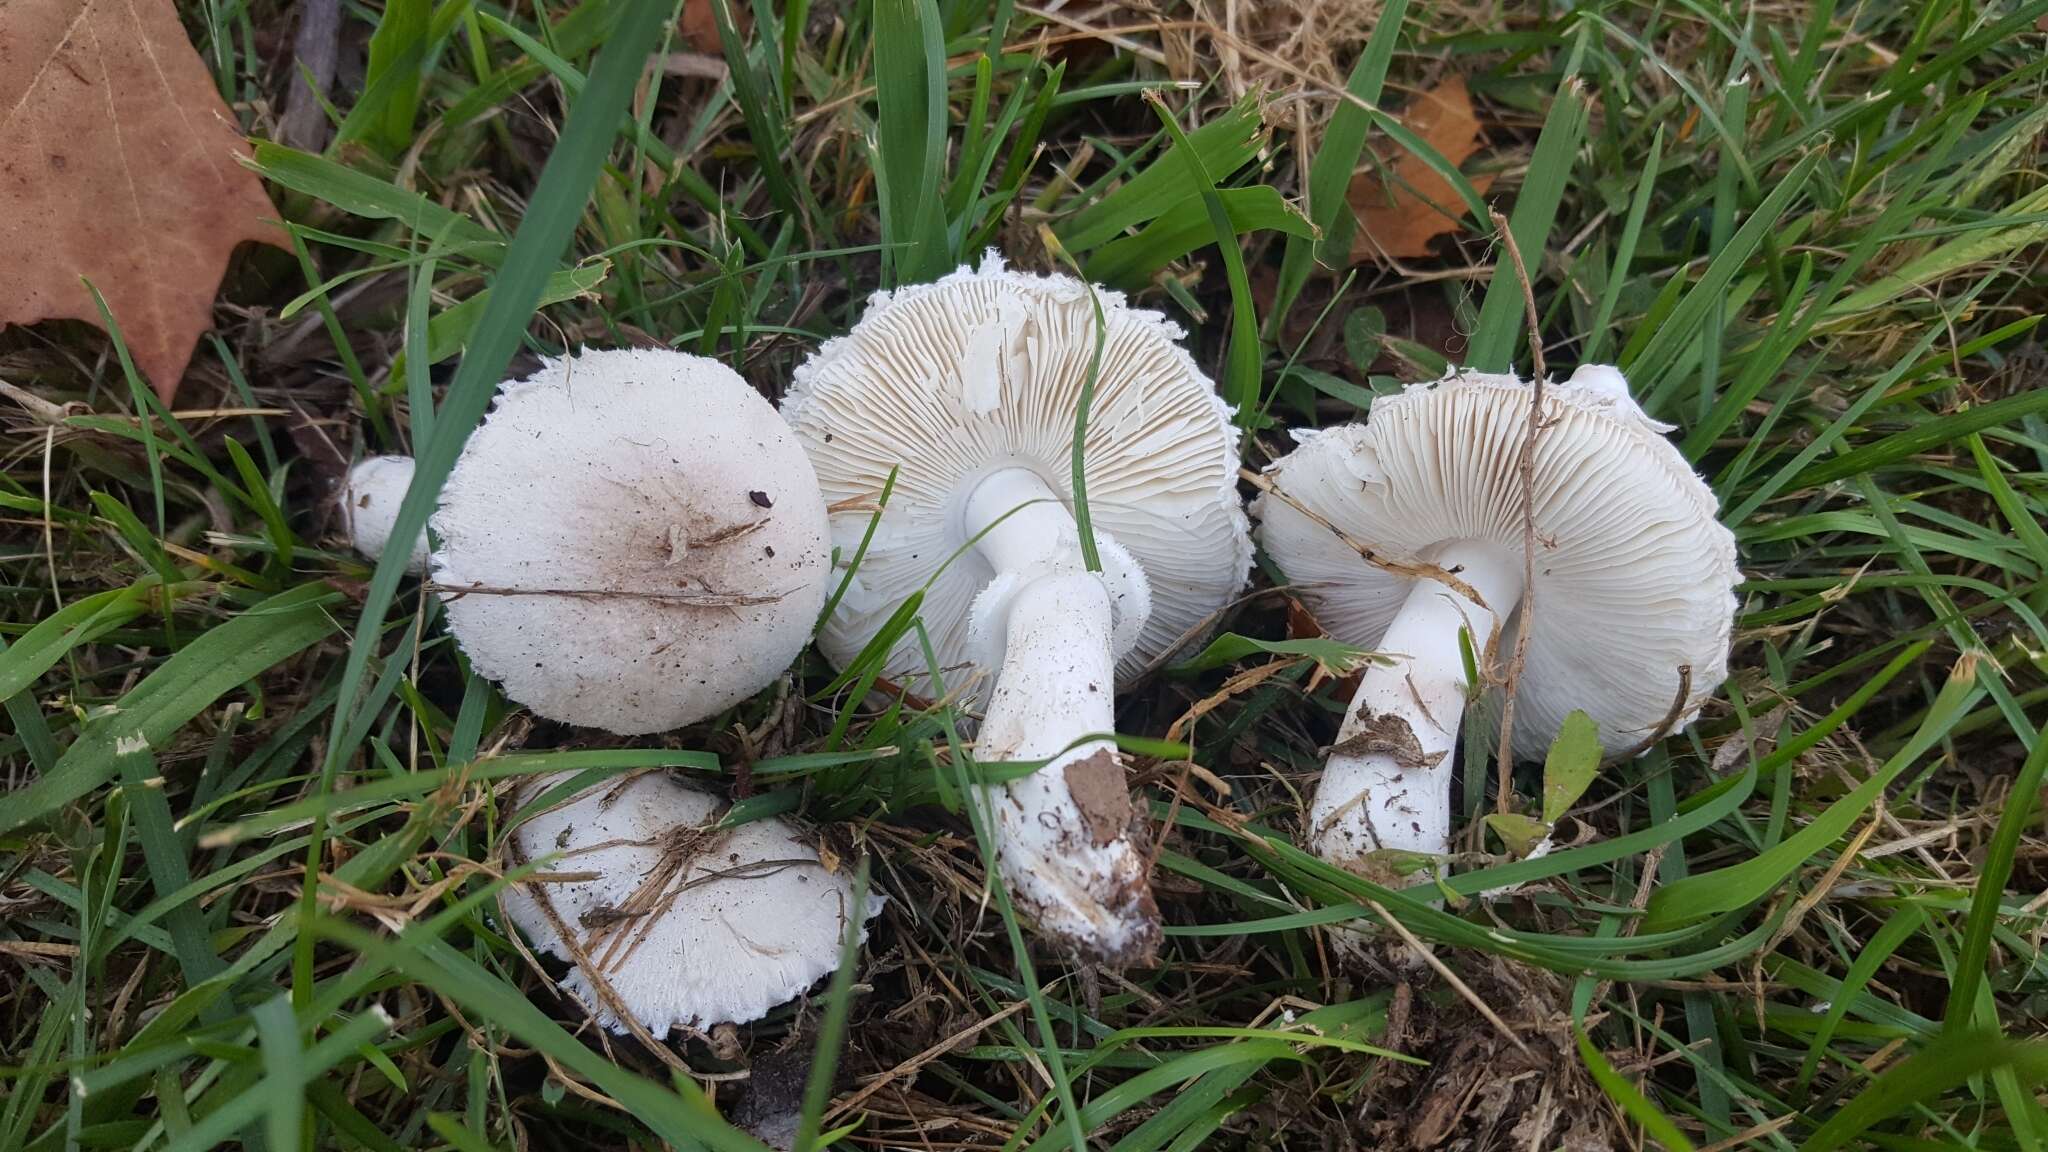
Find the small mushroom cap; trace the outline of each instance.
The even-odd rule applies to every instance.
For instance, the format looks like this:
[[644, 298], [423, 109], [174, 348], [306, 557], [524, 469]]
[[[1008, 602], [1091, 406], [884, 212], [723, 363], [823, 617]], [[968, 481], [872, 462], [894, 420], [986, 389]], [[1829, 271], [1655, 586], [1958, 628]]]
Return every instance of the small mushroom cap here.
[[[1545, 429], [1539, 438], [1534, 481], [1536, 554], [1530, 643], [1517, 694], [1516, 753], [1540, 757], [1570, 711], [1583, 708], [1597, 723], [1608, 751], [1627, 749], [1665, 724], [1679, 689], [1681, 665], [1692, 669], [1678, 724], [1689, 723], [1725, 678], [1739, 576], [1734, 536], [1718, 522], [1715, 495], [1629, 396], [1619, 372], [1602, 366], [1545, 388]], [[1368, 422], [1303, 434], [1299, 448], [1267, 469], [1276, 488], [1391, 562], [1430, 561], [1436, 548], [1451, 540], [1491, 541], [1519, 564], [1524, 551], [1519, 460], [1531, 402], [1531, 386], [1515, 377], [1457, 372], [1374, 401]], [[1264, 494], [1253, 504], [1261, 542], [1335, 639], [1362, 647], [1377, 644], [1405, 600], [1412, 578], [1371, 565], [1330, 532], [1280, 499]], [[1519, 607], [1503, 626], [1500, 653], [1511, 652], [1525, 615]]]
[[444, 490], [433, 523], [442, 545], [434, 560], [452, 632], [479, 672], [501, 683], [508, 696], [549, 719], [626, 734], [663, 731], [698, 721], [758, 692], [786, 669], [807, 641], [826, 594], [829, 560], [826, 514], [810, 462], [772, 406], [735, 373], [710, 359], [663, 351], [617, 350], [549, 361], [531, 378], [505, 385], [491, 415], [472, 435]]
[[[892, 467], [901, 471], [867, 551], [818, 644], [841, 667], [857, 655], [906, 598], [932, 580], [920, 609], [943, 668], [984, 656], [970, 640], [973, 601], [997, 574], [969, 545], [963, 508], [978, 482], [1004, 467], [1028, 467], [1065, 501], [1072, 502], [1071, 448], [1078, 406], [1097, 330], [1087, 286], [1074, 278], [1013, 272], [991, 251], [978, 270], [963, 268], [937, 282], [876, 294], [850, 334], [828, 342], [799, 369], [783, 410], [813, 459], [828, 504], [855, 504], [831, 518], [842, 565], [853, 558]], [[1150, 589], [1150, 619], [1120, 661], [1119, 674], [1132, 675], [1237, 593], [1250, 567], [1251, 547], [1236, 484], [1238, 434], [1213, 386], [1178, 342], [1182, 331], [1157, 313], [1128, 307], [1121, 293], [1097, 289], [1107, 329], [1084, 449], [1089, 512], [1095, 529], [1110, 535], [1136, 560]], [[897, 644], [885, 669], [898, 680], [923, 681], [927, 665], [914, 633]]]
[[[372, 561], [378, 560], [387, 546], [404, 496], [414, 476], [415, 462], [411, 457], [390, 455], [364, 458], [352, 467], [337, 499], [354, 550]], [[414, 543], [407, 567], [414, 572], [424, 571], [428, 565], [429, 549], [426, 533], [422, 531]]]
[[[793, 826], [777, 817], [719, 830], [720, 801], [658, 772], [597, 785], [518, 826], [512, 836], [518, 864], [558, 856], [541, 874], [588, 877], [558, 882], [538, 879], [506, 888], [501, 905], [507, 917], [537, 948], [574, 963], [579, 950], [602, 975], [618, 1003], [656, 1038], [678, 1025], [702, 1030], [718, 1023], [748, 1024], [835, 970], [854, 893], [847, 873], [826, 871], [817, 852]], [[563, 983], [612, 1031], [628, 1031], [580, 962]], [[883, 897], [871, 895], [860, 916], [863, 925], [882, 908]], [[563, 940], [563, 931], [575, 933], [575, 950]], [[543, 789], [529, 787], [525, 799], [537, 799]]]

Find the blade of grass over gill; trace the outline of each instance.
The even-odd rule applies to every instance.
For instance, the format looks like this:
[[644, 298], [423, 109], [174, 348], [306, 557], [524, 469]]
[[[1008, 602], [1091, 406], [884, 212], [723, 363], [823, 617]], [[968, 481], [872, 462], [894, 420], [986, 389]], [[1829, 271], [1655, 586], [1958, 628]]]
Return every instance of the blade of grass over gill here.
[[1835, 802], [1800, 831], [1775, 846], [1743, 862], [1711, 872], [1692, 875], [1656, 890], [1650, 900], [1641, 928], [1647, 932], [1663, 930], [1694, 919], [1742, 908], [1766, 895], [1842, 836], [1883, 791], [1947, 733], [1985, 693], [1976, 683], [1978, 658], [1968, 655], [1957, 664], [1913, 738], [1856, 789]]
[[[1535, 146], [1508, 225], [1532, 281], [1542, 273], [1543, 259], [1560, 202], [1572, 172], [1589, 119], [1591, 102], [1577, 74], [1591, 33], [1590, 25], [1582, 25], [1562, 66], [1558, 87]], [[1528, 333], [1523, 288], [1510, 259], [1500, 259], [1488, 287], [1466, 359], [1471, 369], [1499, 374], [1511, 370], [1518, 345], [1524, 337], [1540, 339], [1540, 334]]]
[[1258, 337], [1256, 306], [1240, 246], [1211, 173], [1181, 128], [1176, 116], [1153, 90], [1144, 94], [1174, 142], [1173, 155], [1179, 156], [1205, 206], [1226, 270], [1231, 298], [1232, 318], [1222, 383], [1223, 398], [1236, 410], [1237, 420], [1242, 426], [1256, 415], [1260, 396], [1262, 352]]
[[1961, 948], [1954, 969], [1944, 1023], [1946, 1031], [1957, 1034], [1968, 1027], [1983, 983], [1994, 931], [1998, 927], [2006, 884], [2011, 876], [2021, 839], [2029, 826], [2048, 765], [2048, 739], [2039, 739], [2014, 779], [1987, 852], [1979, 866]]
[[1278, 282], [1268, 317], [1267, 339], [1274, 339], [1316, 263], [1339, 269], [1349, 263], [1350, 243], [1357, 224], [1346, 196], [1372, 122], [1367, 108], [1378, 104], [1409, 0], [1390, 0], [1383, 7], [1345, 86], [1346, 99], [1337, 102], [1310, 163], [1307, 187], [1309, 219], [1315, 231], [1309, 236], [1291, 236], [1285, 244]]
[[1081, 280], [1088, 294], [1092, 310], [1094, 335], [1088, 367], [1077, 402], [1070, 455], [1073, 502], [1072, 510], [1085, 569], [1093, 573], [1103, 571], [1088, 506], [1085, 451], [1089, 417], [1098, 381], [1107, 334], [1106, 318], [1095, 285], [1084, 275], [1051, 229], [1041, 226], [1040, 237], [1047, 248]]
[[847, 1022], [853, 996], [853, 975], [857, 965], [870, 877], [870, 859], [864, 855], [856, 867], [849, 904], [854, 913], [845, 917], [838, 965], [831, 978], [825, 998], [825, 1015], [819, 1025], [810, 1072], [805, 1086], [799, 1123], [792, 1146], [793, 1152], [812, 1152], [817, 1145], [822, 1116], [830, 1101], [839, 1058], [846, 1036]]
[[[660, 0], [630, 0], [611, 38], [605, 43], [567, 119], [492, 288], [493, 293], [468, 349], [447, 389], [432, 440], [417, 454], [415, 478], [400, 506], [391, 532], [394, 540], [417, 538], [468, 436], [482, 416], [524, 334], [536, 301], [572, 237], [649, 53], [660, 38], [669, 6]], [[357, 695], [408, 559], [405, 549], [390, 549], [383, 555], [365, 592], [358, 628], [341, 678], [339, 701], [321, 771], [320, 792], [330, 792], [342, 763], [355, 752], [342, 738], [354, 724]], [[294, 959], [294, 1004], [302, 1009], [311, 993], [313, 952], [309, 933], [300, 937]], [[310, 920], [324, 845], [316, 825], [302, 890], [301, 915]]]
[[955, 255], [947, 248], [943, 197], [937, 194], [945, 155], [947, 122], [946, 71], [940, 18], [933, 0], [875, 0], [874, 58], [877, 113], [875, 145], [878, 188], [880, 192], [885, 263], [895, 271], [888, 283], [899, 284], [929, 281], [952, 269]]

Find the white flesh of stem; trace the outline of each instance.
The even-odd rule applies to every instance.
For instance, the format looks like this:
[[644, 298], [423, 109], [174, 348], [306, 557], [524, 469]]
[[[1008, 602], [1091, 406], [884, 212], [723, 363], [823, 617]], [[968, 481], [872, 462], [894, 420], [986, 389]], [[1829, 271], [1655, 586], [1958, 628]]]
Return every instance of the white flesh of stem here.
[[1522, 558], [1492, 544], [1454, 540], [1431, 559], [1466, 583], [1486, 601], [1486, 608], [1437, 581], [1418, 579], [1378, 648], [1391, 662], [1373, 664], [1366, 669], [1329, 758], [1310, 814], [1317, 851], [1339, 864], [1356, 861], [1379, 848], [1441, 856], [1449, 851], [1453, 757], [1468, 691], [1459, 639], [1460, 629], [1469, 629], [1475, 651], [1482, 660], [1498, 614], [1510, 614], [1522, 595]]
[[1132, 808], [1113, 743], [1097, 739], [1069, 748], [1081, 736], [1112, 731], [1115, 668], [1110, 594], [1100, 576], [1079, 570], [1078, 560], [1061, 552], [1078, 549], [1077, 528], [1067, 508], [1035, 473], [1008, 468], [983, 480], [967, 501], [967, 531], [982, 534], [976, 547], [997, 571], [1026, 578], [1009, 603], [1004, 658], [980, 728], [976, 754], [979, 761], [1050, 760], [1042, 769], [1006, 784], [994, 798], [1000, 870], [1012, 890], [1051, 933], [1100, 958], [1136, 958], [1156, 939], [1157, 921], [1145, 876], [1146, 858], [1130, 835]]

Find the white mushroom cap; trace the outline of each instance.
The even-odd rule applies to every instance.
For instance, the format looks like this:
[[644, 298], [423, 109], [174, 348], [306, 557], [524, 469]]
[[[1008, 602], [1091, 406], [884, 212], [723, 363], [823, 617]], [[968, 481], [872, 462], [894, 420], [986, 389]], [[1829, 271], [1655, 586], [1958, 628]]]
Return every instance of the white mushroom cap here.
[[826, 516], [811, 464], [772, 406], [735, 373], [710, 359], [663, 351], [616, 350], [549, 361], [531, 379], [505, 384], [492, 414], [472, 435], [443, 492], [433, 523], [442, 545], [434, 560], [452, 631], [478, 672], [501, 683], [508, 696], [549, 719], [626, 734], [662, 731], [698, 721], [756, 693], [788, 667], [807, 641], [823, 603], [830, 566]]
[[[832, 529], [842, 565], [851, 561], [891, 467], [901, 467], [897, 484], [852, 582], [818, 639], [821, 650], [840, 666], [853, 659], [907, 596], [933, 580], [921, 609], [942, 667], [990, 660], [989, 646], [973, 642], [974, 601], [997, 575], [988, 560], [967, 547], [965, 506], [980, 480], [1008, 467], [1028, 468], [1066, 503], [1072, 503], [1071, 450], [1077, 408], [1097, 331], [1087, 286], [1074, 278], [1010, 272], [992, 251], [977, 270], [964, 268], [934, 283], [878, 293], [849, 335], [828, 342], [798, 371], [783, 410], [813, 459], [827, 503], [864, 503], [832, 515]], [[1107, 332], [1084, 451], [1088, 504], [1094, 528], [1121, 544], [1140, 571], [1109, 575], [1136, 598], [1148, 585], [1150, 617], [1120, 656], [1119, 674], [1133, 674], [1234, 595], [1249, 569], [1251, 548], [1236, 488], [1237, 433], [1211, 382], [1178, 343], [1182, 331], [1157, 313], [1130, 308], [1120, 293], [1098, 290]], [[914, 635], [898, 644], [885, 668], [898, 680], [922, 681], [926, 663]], [[1144, 618], [1120, 601], [1119, 620]], [[1106, 566], [1121, 557], [1104, 548]]]
[[[1680, 667], [1690, 667], [1690, 687], [1678, 723], [1689, 723], [1725, 678], [1739, 575], [1733, 535], [1718, 522], [1715, 497], [1654, 422], [1631, 400], [1619, 371], [1590, 365], [1565, 383], [1548, 385], [1534, 479], [1536, 553], [1530, 643], [1517, 694], [1516, 754], [1539, 757], [1570, 711], [1583, 708], [1596, 722], [1610, 752], [1632, 747], [1664, 724], [1680, 687]], [[1366, 423], [1296, 434], [1302, 446], [1268, 468], [1276, 488], [1391, 562], [1427, 561], [1450, 540], [1481, 541], [1500, 547], [1520, 566], [1524, 548], [1519, 460], [1530, 408], [1531, 386], [1514, 376], [1456, 372], [1376, 400]], [[1362, 647], [1376, 644], [1402, 606], [1412, 579], [1371, 565], [1329, 531], [1281, 500], [1264, 494], [1253, 504], [1261, 542], [1335, 639]], [[1519, 608], [1503, 625], [1500, 652], [1511, 651], [1525, 612]]]
[[[702, 1030], [720, 1022], [748, 1023], [801, 993], [836, 968], [854, 891], [847, 873], [826, 871], [816, 851], [791, 824], [774, 817], [723, 830], [716, 827], [722, 804], [711, 795], [658, 773], [601, 783], [519, 826], [512, 835], [517, 863], [560, 857], [533, 880], [504, 890], [503, 912], [539, 949], [573, 962], [578, 950], [600, 971], [619, 1004], [656, 1038], [678, 1025]], [[628, 1031], [579, 963], [563, 983], [607, 1029]], [[884, 898], [871, 894], [859, 916], [862, 924], [879, 912]], [[561, 937], [564, 929], [576, 935], [573, 951]], [[587, 877], [553, 882], [547, 875]], [[539, 796], [541, 788], [528, 787], [526, 799]], [[543, 788], [567, 777], [540, 780]]]
[[[388, 543], [404, 496], [414, 476], [415, 462], [411, 457], [390, 455], [364, 458], [352, 467], [337, 499], [347, 526], [352, 549], [373, 561], [380, 559]], [[407, 568], [413, 571], [424, 571], [428, 565], [429, 547], [426, 533], [422, 531], [414, 544]]]

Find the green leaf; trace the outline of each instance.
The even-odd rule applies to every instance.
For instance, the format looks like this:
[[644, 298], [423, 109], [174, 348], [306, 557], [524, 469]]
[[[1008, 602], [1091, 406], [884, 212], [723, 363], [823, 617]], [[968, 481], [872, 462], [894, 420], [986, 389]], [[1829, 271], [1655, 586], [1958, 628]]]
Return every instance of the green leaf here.
[[1486, 814], [1483, 821], [1500, 839], [1513, 855], [1525, 859], [1551, 833], [1551, 825], [1534, 817], [1515, 812], [1494, 812]]
[[147, 610], [149, 594], [161, 586], [153, 576], [127, 588], [113, 589], [74, 601], [41, 620], [0, 654], [0, 698], [10, 697], [29, 688], [69, 652], [129, 622]]
[[[1097, 282], [1134, 288], [1142, 286], [1169, 263], [1217, 240], [1205, 202], [1187, 199], [1156, 218], [1134, 235], [1114, 239], [1100, 247], [1086, 265], [1088, 276]], [[1313, 225], [1276, 189], [1267, 185], [1222, 190], [1218, 193], [1235, 236], [1258, 231], [1275, 231], [1297, 237], [1313, 237]]]
[[1815, 151], [1802, 158], [1773, 188], [1708, 266], [1701, 279], [1690, 288], [1637, 356], [1624, 358], [1623, 370], [1630, 378], [1646, 384], [1669, 369], [1680, 351], [1695, 339], [1713, 303], [1723, 298], [1735, 277], [1768, 235], [1777, 229], [1779, 219], [1802, 190], [1818, 164], [1821, 154]]
[[1342, 325], [1342, 335], [1346, 356], [1354, 370], [1367, 373], [1380, 354], [1386, 331], [1386, 317], [1378, 307], [1368, 306], [1354, 309], [1346, 315]]
[[1882, 1072], [1862, 1091], [1845, 1103], [1800, 1146], [1800, 1152], [1831, 1152], [1880, 1122], [1912, 1111], [1915, 1105], [1949, 1088], [1997, 1069], [2012, 1068], [2022, 1082], [2031, 1085], [2048, 1079], [2048, 1043], [2013, 1041], [1995, 1034], [1949, 1033]]
[[875, 141], [877, 189], [881, 207], [885, 262], [895, 271], [891, 283], [915, 283], [934, 279], [953, 269], [953, 253], [948, 249], [940, 188], [947, 126], [946, 79], [942, 25], [933, 0], [876, 0], [874, 48], [875, 85], [878, 110]]
[[118, 756], [123, 747], [161, 747], [182, 726], [224, 694], [332, 633], [333, 624], [327, 608], [340, 595], [318, 582], [271, 597], [198, 637], [156, 668], [118, 702], [89, 719], [76, 742], [63, 754], [52, 772], [0, 797], [0, 832], [10, 831], [47, 816], [111, 778], [118, 770]]
[[1196, 673], [1235, 663], [1254, 653], [1311, 659], [1326, 672], [1335, 675], [1347, 675], [1372, 658], [1368, 651], [1351, 647], [1323, 637], [1271, 641], [1226, 632], [1216, 636], [1199, 654], [1171, 667], [1175, 673]]
[[[1161, 156], [1088, 207], [1081, 209], [1055, 231], [1064, 247], [1077, 254], [1088, 253], [1130, 228], [1160, 217], [1181, 203], [1199, 200], [1200, 192], [1190, 180], [1184, 163]], [[1215, 179], [1224, 179], [1255, 158], [1267, 138], [1257, 100], [1248, 98], [1216, 118], [1186, 134], [1187, 149], [1198, 159], [1202, 169]]]
[[1552, 825], [1557, 823], [1590, 785], [1597, 774], [1602, 760], [1602, 750], [1597, 723], [1583, 711], [1575, 710], [1567, 715], [1546, 756], [1543, 789], [1543, 821]]
[[493, 261], [506, 238], [423, 196], [323, 158], [266, 141], [258, 141], [247, 164], [273, 183], [314, 197], [351, 214], [367, 219], [388, 219], [402, 223], [417, 234], [443, 238], [446, 243], [460, 247], [478, 247], [478, 257]]
[[[427, 324], [427, 364], [439, 364], [464, 350], [488, 304], [492, 289], [486, 288], [436, 314]], [[548, 279], [536, 307], [545, 307], [592, 294], [606, 278], [611, 266], [610, 260], [598, 258], [552, 274]], [[394, 360], [391, 375], [402, 379], [411, 360], [403, 350]]]
[[[1576, 74], [1591, 30], [1583, 26], [1562, 66], [1557, 93], [1547, 114], [1530, 159], [1528, 170], [1508, 224], [1532, 286], [1542, 275], [1551, 232], [1564, 191], [1570, 180], [1592, 104]], [[1516, 349], [1527, 335], [1525, 294], [1511, 258], [1502, 250], [1487, 289], [1466, 360], [1468, 366], [1483, 372], [1506, 372], [1512, 368]]]
[[1315, 231], [1308, 236], [1293, 235], [1286, 244], [1268, 325], [1278, 328], [1310, 275], [1313, 262], [1342, 269], [1350, 260], [1350, 243], [1357, 223], [1346, 196], [1354, 173], [1357, 168], [1372, 121], [1370, 108], [1378, 104], [1409, 0], [1392, 0], [1382, 6], [1372, 31], [1345, 85], [1346, 98], [1336, 105], [1310, 163], [1307, 189], [1310, 217]]
[[[1897, 298], [1969, 267], [2036, 245], [2048, 238], [2048, 221], [2034, 219], [2007, 228], [1971, 233], [1918, 256], [1864, 288], [1840, 300], [1827, 310], [1826, 321], [1833, 325], [1889, 303]], [[1998, 215], [2005, 218], [2037, 217], [2048, 210], [2048, 188], [2043, 188], [2006, 206]]]
[[1899, 777], [1960, 720], [1984, 691], [1975, 685], [1974, 661], [1958, 664], [1912, 739], [1865, 782], [1830, 806], [1804, 828], [1751, 859], [1711, 872], [1691, 875], [1660, 888], [1652, 895], [1642, 927], [1646, 933], [1662, 930], [1691, 920], [1742, 908], [1763, 897], [1846, 833], [1859, 816]]
[[2000, 922], [2000, 908], [2021, 841], [2028, 830], [2048, 766], [2048, 738], [2036, 737], [2033, 749], [2014, 778], [1989, 847], [1973, 881], [1974, 890], [1960, 953], [1956, 962], [1944, 1025], [1950, 1033], [1965, 1030], [1976, 1007], [1978, 990], [1985, 981], [1993, 934]]
[[1243, 427], [1258, 418], [1263, 350], [1259, 343], [1255, 302], [1243, 256], [1222, 199], [1217, 190], [1216, 180], [1181, 128], [1174, 113], [1154, 93], [1147, 93], [1158, 116], [1175, 143], [1175, 155], [1179, 156], [1207, 214], [1224, 263], [1231, 296], [1231, 328], [1221, 385], [1224, 400], [1235, 409], [1237, 422]]
[[370, 41], [362, 93], [336, 133], [336, 144], [366, 140], [388, 156], [397, 155], [410, 145], [419, 104], [423, 68], [429, 51], [432, 0], [387, 0]]
[[1628, 1116], [1642, 1126], [1646, 1134], [1668, 1152], [1693, 1152], [1694, 1146], [1672, 1120], [1661, 1111], [1628, 1080], [1617, 1071], [1593, 1043], [1581, 1024], [1574, 1022], [1573, 1028], [1579, 1053], [1594, 1081]]

